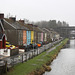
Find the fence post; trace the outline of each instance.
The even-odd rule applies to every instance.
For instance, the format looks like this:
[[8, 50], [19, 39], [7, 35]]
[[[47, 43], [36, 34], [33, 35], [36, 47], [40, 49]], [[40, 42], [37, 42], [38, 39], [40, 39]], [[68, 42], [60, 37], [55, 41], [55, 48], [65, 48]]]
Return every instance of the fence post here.
[[38, 54], [38, 47], [37, 49], [37, 56]]
[[44, 45], [44, 51], [46, 51], [46, 45]]
[[5, 73], [7, 73], [7, 61], [5, 61]]
[[33, 50], [32, 52], [32, 59], [33, 57]]
[[31, 53], [29, 53], [29, 59], [31, 59]]
[[14, 65], [14, 57], [11, 59], [13, 59], [12, 64], [13, 67]]
[[33, 54], [35, 58], [35, 49], [34, 51], [34, 54]]
[[22, 64], [23, 62], [23, 53], [22, 55]]
[[27, 61], [27, 53], [24, 55], [26, 56], [26, 60], [24, 61]]

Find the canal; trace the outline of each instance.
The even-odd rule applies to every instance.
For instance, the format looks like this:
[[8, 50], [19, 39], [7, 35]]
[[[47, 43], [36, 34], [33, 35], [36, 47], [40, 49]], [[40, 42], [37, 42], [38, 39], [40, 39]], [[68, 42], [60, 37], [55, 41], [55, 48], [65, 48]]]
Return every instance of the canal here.
[[70, 40], [70, 43], [68, 48], [61, 49], [61, 50], [56, 59], [52, 62], [50, 66], [52, 69], [50, 72], [44, 72], [46, 73], [42, 75], [75, 75], [75, 40]]

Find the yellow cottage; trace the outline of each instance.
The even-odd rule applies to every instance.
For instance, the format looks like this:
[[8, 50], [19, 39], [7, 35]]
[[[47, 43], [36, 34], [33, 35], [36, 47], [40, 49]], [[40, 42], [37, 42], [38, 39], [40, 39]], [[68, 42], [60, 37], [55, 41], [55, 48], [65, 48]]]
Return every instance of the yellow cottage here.
[[34, 31], [31, 31], [31, 45], [33, 43], [34, 39]]

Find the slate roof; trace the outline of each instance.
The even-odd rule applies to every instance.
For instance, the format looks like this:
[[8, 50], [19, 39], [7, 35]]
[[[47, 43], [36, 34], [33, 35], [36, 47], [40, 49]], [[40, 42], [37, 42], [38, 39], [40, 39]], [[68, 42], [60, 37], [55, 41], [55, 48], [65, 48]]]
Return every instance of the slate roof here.
[[34, 31], [39, 32], [43, 32], [42, 29], [41, 30], [38, 26], [34, 25]]
[[42, 32], [43, 32], [38, 26], [31, 24], [25, 24], [22, 22], [20, 22], [18, 21], [19, 24], [26, 27], [27, 28], [31, 31]]
[[2, 39], [3, 33], [0, 33], [0, 39]]
[[16, 21], [14, 23], [14, 21], [10, 19], [5, 18], [3, 19], [4, 21], [4, 28], [7, 29], [22, 29], [27, 30], [29, 29], [21, 25]]
[[52, 34], [58, 34], [54, 29], [50, 28], [48, 28]]
[[44, 32], [49, 33], [51, 33], [49, 32], [51, 31], [46, 28], [42, 28]]
[[44, 30], [38, 27], [38, 28], [40, 31], [41, 32], [46, 32]]

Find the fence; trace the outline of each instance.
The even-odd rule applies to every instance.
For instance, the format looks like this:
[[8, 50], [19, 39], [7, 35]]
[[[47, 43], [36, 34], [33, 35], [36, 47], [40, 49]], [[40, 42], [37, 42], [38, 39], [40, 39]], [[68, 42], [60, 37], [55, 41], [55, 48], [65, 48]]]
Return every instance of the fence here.
[[8, 64], [7, 65], [8, 70], [11, 66], [12, 67], [18, 63], [22, 63], [27, 61], [27, 60], [31, 59], [36, 56], [50, 48], [55, 44], [59, 43], [61, 40], [64, 40], [62, 39], [57, 41], [56, 41], [52, 43], [46, 44], [48, 45], [43, 45], [43, 46], [37, 49], [33, 49], [27, 52], [22, 53], [14, 56], [8, 57], [4, 59], [2, 59], [2, 61], [6, 61], [7, 63], [4, 64]]

